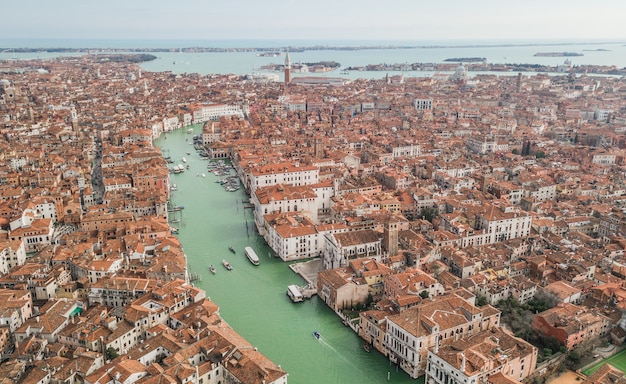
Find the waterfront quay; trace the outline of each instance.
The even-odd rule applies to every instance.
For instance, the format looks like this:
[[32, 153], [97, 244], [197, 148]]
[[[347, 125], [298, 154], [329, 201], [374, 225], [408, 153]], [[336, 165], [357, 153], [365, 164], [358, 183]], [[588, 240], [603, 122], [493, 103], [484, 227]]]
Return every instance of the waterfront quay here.
[[291, 263], [289, 266], [291, 270], [301, 276], [307, 284], [304, 286], [298, 286], [298, 290], [299, 290], [304, 299], [309, 299], [317, 294], [317, 275], [323, 268], [322, 260], [320, 258], [302, 262]]

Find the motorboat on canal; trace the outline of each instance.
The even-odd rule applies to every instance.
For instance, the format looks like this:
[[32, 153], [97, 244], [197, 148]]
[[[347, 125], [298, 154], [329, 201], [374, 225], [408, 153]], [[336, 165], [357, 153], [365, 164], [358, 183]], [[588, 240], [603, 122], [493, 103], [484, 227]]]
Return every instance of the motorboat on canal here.
[[315, 330], [314, 332], [313, 330], [313, 335], [316, 339], [320, 339], [321, 337], [320, 333], [319, 332]]
[[233, 269], [232, 265], [226, 260], [224, 259], [222, 262], [223, 266], [228, 270], [229, 270], [229, 271]]
[[236, 253], [235, 249], [231, 246], [228, 247], [228, 248], [231, 253], [236, 254]]
[[253, 265], [255, 265], [255, 266], [260, 264], [260, 261], [258, 256], [254, 250], [250, 247], [245, 247], [245, 254], [246, 256]]
[[216, 271], [215, 267], [211, 264], [209, 267], [210, 272], [214, 274], [216, 273]]

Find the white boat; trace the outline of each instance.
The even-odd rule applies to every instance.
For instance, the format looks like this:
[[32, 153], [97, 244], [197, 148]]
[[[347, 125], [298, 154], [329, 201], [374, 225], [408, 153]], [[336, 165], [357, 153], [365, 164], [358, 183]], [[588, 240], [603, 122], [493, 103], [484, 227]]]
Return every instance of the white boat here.
[[259, 258], [254, 250], [250, 247], [245, 247], [244, 251], [246, 256], [253, 265], [258, 265], [261, 263], [260, 262]]
[[229, 271], [233, 269], [232, 265], [227, 261], [224, 259], [222, 262], [223, 266], [228, 270], [229, 270]]
[[202, 177], [206, 177], [206, 174], [204, 173], [201, 174]]
[[292, 302], [296, 303], [304, 301], [304, 297], [301, 293], [297, 285], [289, 285], [286, 293], [292, 301]]
[[187, 159], [184, 157], [182, 157], [182, 162], [185, 163], [187, 162]]
[[172, 184], [170, 188], [171, 191], [177, 191], [177, 186], [176, 184]]
[[193, 133], [193, 128], [189, 128], [188, 130], [187, 128], [187, 133], [189, 134]]

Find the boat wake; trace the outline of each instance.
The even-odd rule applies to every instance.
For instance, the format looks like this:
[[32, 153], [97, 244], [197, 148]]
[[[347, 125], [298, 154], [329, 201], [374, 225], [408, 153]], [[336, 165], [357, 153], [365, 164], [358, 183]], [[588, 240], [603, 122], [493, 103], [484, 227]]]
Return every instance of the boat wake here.
[[339, 351], [337, 350], [323, 338], [324, 337], [320, 335], [317, 339], [319, 342], [334, 352], [338, 354], [339, 354]]
[[344, 353], [341, 352], [336, 349], [330, 344], [320, 335], [319, 339], [318, 337], [316, 341], [324, 345], [324, 347], [329, 349], [338, 356], [338, 358], [344, 362], [344, 364], [352, 366], [354, 369], [358, 369], [356, 365], [346, 357]]

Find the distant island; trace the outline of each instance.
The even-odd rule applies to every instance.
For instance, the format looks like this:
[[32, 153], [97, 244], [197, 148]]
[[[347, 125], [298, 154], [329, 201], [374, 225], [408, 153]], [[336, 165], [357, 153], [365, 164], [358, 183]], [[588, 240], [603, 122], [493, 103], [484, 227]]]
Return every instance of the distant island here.
[[157, 57], [153, 55], [149, 54], [143, 54], [136, 53], [132, 54], [100, 54], [94, 56], [94, 62], [123, 62], [138, 63], [150, 61], [157, 59]]
[[448, 58], [443, 61], [447, 62], [486, 62], [486, 58], [484, 57], [460, 57], [458, 58]]
[[534, 56], [539, 57], [568, 57], [583, 56], [583, 54], [574, 52], [539, 52], [534, 55]]
[[[455, 71], [458, 64], [450, 62], [448, 63], [438, 62], [440, 63], [389, 63], [369, 64], [362, 66], [347, 66], [342, 71], [396, 71], [400, 72], [417, 71], [450, 72]], [[560, 71], [557, 65], [534, 64], [496, 63], [490, 63], [479, 62], [465, 64], [466, 69], [470, 72], [520, 72], [555, 73]], [[619, 69], [614, 66], [582, 65], [576, 65], [566, 69], [566, 73], [592, 74], [615, 75], [623, 76], [626, 75], [626, 68]]]
[[271, 52], [261, 52], [256, 54], [256, 56], [261, 57], [278, 57], [283, 55], [285, 53], [281, 52], [269, 51]]
[[599, 48], [601, 49], [583, 49], [583, 51], [591, 51], [604, 52], [608, 52], [612, 51], [608, 49], [603, 49]]

